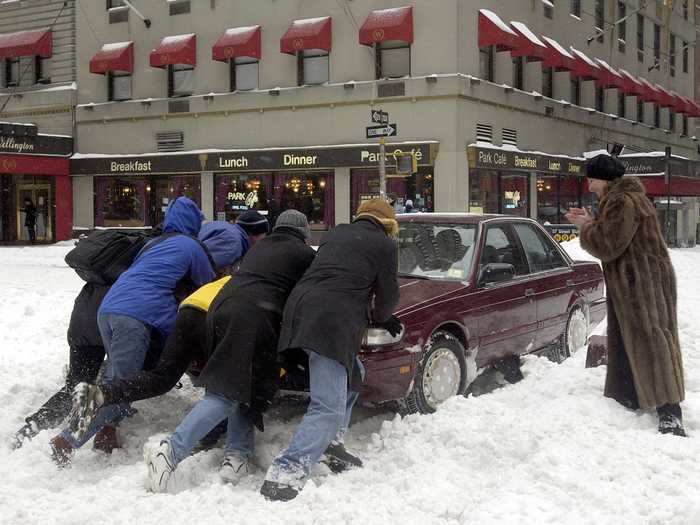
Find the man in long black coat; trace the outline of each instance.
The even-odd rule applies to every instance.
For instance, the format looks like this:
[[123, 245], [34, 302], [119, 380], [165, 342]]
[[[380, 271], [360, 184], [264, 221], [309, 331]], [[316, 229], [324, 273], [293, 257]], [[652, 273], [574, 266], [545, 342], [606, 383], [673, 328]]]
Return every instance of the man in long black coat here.
[[276, 350], [284, 305], [291, 291], [315, 258], [315, 251], [305, 243], [310, 236], [307, 218], [297, 210], [287, 210], [278, 217], [273, 233], [255, 244], [245, 256], [238, 271], [217, 295], [207, 314], [207, 338], [210, 356], [195, 385], [206, 388], [206, 395], [179, 424], [175, 432], [147, 455], [150, 489], [155, 492], [167, 492], [173, 488], [174, 473], [177, 464], [189, 455], [194, 445], [220, 422], [228, 418], [227, 442], [220, 474], [224, 480], [235, 482], [252, 470], [251, 458], [254, 445], [254, 431], [252, 420], [268, 406], [278, 387], [279, 373]]
[[308, 478], [310, 470], [324, 454], [331, 456], [330, 467], [337, 471], [352, 466], [361, 466], [361, 461], [347, 452], [341, 444], [362, 382], [362, 366], [357, 358], [368, 323], [383, 324], [394, 333], [400, 332], [400, 324], [392, 314], [399, 297], [397, 278], [397, 246], [390, 237], [398, 232], [394, 209], [383, 199], [373, 199], [362, 204], [353, 223], [338, 226], [327, 234], [313, 263], [292, 293], [285, 307], [283, 325], [278, 348], [280, 352], [304, 350], [309, 356], [310, 404], [287, 449], [276, 458], [267, 473], [261, 492], [267, 499], [288, 500], [296, 496]]

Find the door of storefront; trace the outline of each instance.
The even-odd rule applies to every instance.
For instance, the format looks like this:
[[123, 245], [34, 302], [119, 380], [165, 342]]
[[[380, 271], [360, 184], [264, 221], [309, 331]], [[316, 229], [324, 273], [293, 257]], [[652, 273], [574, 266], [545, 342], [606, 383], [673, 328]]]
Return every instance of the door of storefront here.
[[41, 242], [52, 241], [53, 237], [53, 233], [51, 212], [52, 208], [51, 195], [51, 188], [50, 184], [21, 184], [17, 186], [16, 200], [17, 226], [16, 238], [20, 241], [26, 242], [30, 240], [29, 231], [25, 223], [26, 218], [25, 203], [29, 202], [36, 208], [36, 221], [35, 223], [36, 241]]

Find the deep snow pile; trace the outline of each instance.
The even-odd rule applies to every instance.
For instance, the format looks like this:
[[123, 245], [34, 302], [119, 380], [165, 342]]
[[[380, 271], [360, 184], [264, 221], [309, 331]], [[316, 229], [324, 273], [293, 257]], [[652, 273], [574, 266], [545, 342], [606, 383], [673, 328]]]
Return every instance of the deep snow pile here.
[[[546, 523], [685, 524], [700, 523], [700, 273], [700, 248], [671, 252], [679, 281], [680, 330], [685, 362], [687, 399], [683, 405], [689, 439], [658, 435], [653, 413], [634, 413], [601, 396], [605, 368], [584, 369], [584, 351], [559, 366], [535, 357], [525, 358], [525, 381], [476, 398], [450, 400], [433, 416], [410, 416], [402, 420], [385, 411], [360, 409], [350, 433], [349, 444], [365, 458], [365, 468], [334, 477], [323, 466], [316, 469], [313, 480], [295, 501], [284, 504], [267, 502], [257, 493], [270, 460], [286, 443], [304, 407], [298, 403], [284, 402], [267, 418], [265, 434], [258, 434], [257, 462], [263, 467], [241, 486], [224, 485], [216, 476], [221, 450], [199, 453], [184, 461], [178, 470], [181, 489], [177, 495], [152, 495], [145, 491], [146, 470], [142, 460], [142, 448], [151, 436], [172, 430], [198, 394], [188, 385], [161, 398], [134, 404], [140, 412], [121, 425], [124, 448], [109, 456], [93, 452], [89, 445], [78, 453], [71, 469], [58, 470], [49, 459], [48, 441], [56, 432], [44, 432], [20, 451], [11, 452], [6, 442], [28, 413], [38, 407], [60, 385], [67, 356], [65, 333], [72, 302], [82, 283], [61, 261], [69, 246], [0, 249], [0, 410], [0, 523], [73, 523], [159, 523], [260, 523], [409, 523]], [[576, 259], [584, 256], [576, 241], [566, 245]]]

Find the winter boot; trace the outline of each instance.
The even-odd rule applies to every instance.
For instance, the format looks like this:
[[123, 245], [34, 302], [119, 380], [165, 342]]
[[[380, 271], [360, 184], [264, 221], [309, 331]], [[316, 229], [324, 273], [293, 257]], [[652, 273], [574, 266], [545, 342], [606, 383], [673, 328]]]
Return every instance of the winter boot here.
[[93, 444], [93, 449], [101, 451], [110, 455], [115, 448], [121, 448], [118, 442], [116, 426], [107, 425], [96, 433]]
[[175, 473], [176, 465], [169, 440], [166, 439], [160, 442], [158, 447], [150, 450], [145, 456], [148, 470], [149, 483], [148, 485], [150, 490], [155, 493], [160, 493], [173, 492], [175, 488]]
[[237, 483], [244, 477], [251, 474], [255, 471], [255, 466], [251, 463], [249, 459], [243, 457], [237, 454], [227, 454], [224, 458], [219, 473], [220, 477], [225, 481], [233, 483]]
[[505, 380], [510, 384], [514, 384], [524, 379], [521, 369], [520, 362], [520, 357], [516, 355], [505, 358], [495, 363], [494, 367], [503, 374]]
[[32, 421], [27, 421], [27, 423], [22, 427], [14, 434], [13, 439], [11, 446], [14, 450], [21, 448], [25, 442], [30, 440], [38, 434], [40, 430], [38, 426]]
[[59, 435], [50, 440], [52, 460], [61, 468], [69, 466], [71, 462], [73, 453], [73, 448], [69, 442], [66, 439]]
[[348, 452], [343, 443], [336, 441], [332, 441], [324, 453], [321, 459], [321, 462], [325, 463], [333, 473], [341, 473], [351, 468], [364, 466], [362, 460], [358, 457]]
[[269, 501], [281, 501], [285, 502], [293, 499], [298, 495], [299, 490], [289, 485], [273, 481], [265, 480], [259, 492]]
[[687, 437], [682, 422], [682, 412], [679, 404], [666, 404], [657, 407], [657, 412], [659, 419], [658, 431], [662, 434], [670, 434], [682, 437]]
[[69, 418], [69, 430], [76, 439], [81, 439], [91, 424], [98, 410], [104, 403], [104, 397], [102, 392], [98, 386], [82, 382], [73, 389], [72, 400], [73, 406]]

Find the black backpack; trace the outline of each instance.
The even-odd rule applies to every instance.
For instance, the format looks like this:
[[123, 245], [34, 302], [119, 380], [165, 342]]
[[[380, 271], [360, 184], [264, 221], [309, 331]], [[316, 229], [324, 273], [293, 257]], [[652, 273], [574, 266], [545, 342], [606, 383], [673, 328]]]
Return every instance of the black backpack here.
[[127, 270], [150, 238], [148, 234], [136, 231], [98, 230], [79, 241], [75, 248], [68, 253], [65, 258], [66, 264], [75, 270], [80, 277], [87, 282], [96, 284], [107, 285], [113, 284], [122, 273]]

